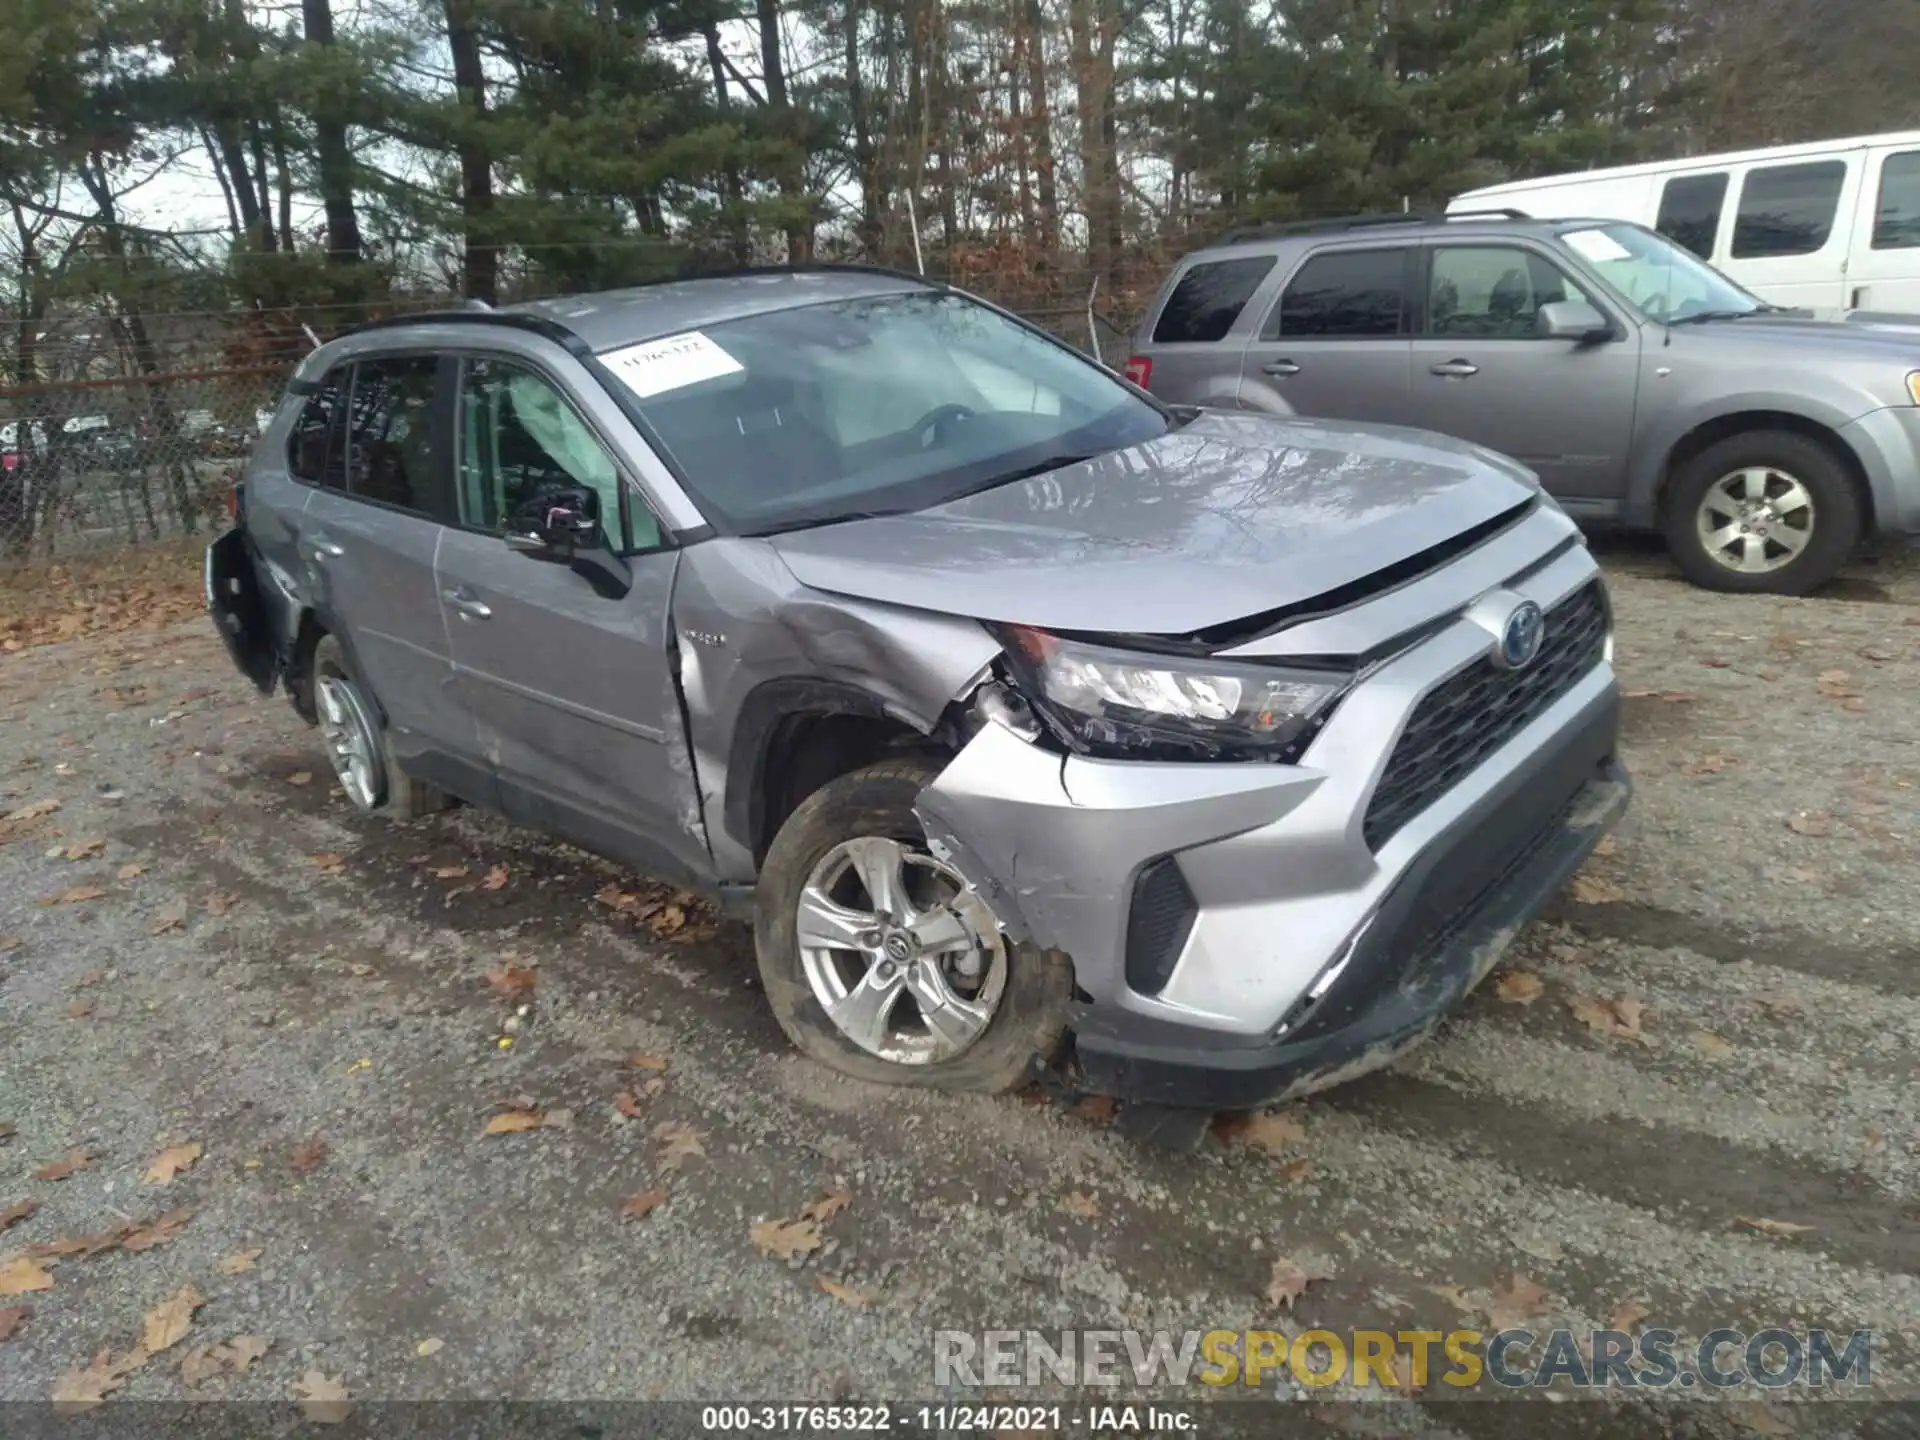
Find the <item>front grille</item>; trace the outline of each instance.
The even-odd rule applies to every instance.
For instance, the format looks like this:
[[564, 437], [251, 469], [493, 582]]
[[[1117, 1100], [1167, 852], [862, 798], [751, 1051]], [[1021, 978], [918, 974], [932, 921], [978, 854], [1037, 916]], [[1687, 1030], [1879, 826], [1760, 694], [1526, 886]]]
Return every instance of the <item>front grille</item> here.
[[1548, 610], [1541, 650], [1532, 664], [1521, 670], [1503, 669], [1484, 656], [1422, 697], [1393, 751], [1369, 805], [1362, 829], [1366, 845], [1375, 851], [1409, 821], [1457, 783], [1567, 691], [1601, 659], [1608, 622], [1607, 603], [1598, 579]]
[[1197, 912], [1197, 903], [1173, 856], [1163, 856], [1144, 867], [1135, 878], [1128, 918], [1124, 971], [1130, 988], [1143, 995], [1156, 995], [1164, 988], [1191, 931]]

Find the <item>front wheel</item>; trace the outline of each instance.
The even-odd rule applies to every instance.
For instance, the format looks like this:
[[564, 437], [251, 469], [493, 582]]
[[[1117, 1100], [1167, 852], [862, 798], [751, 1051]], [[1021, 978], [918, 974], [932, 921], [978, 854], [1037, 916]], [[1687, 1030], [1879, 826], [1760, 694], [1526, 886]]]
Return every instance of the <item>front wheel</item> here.
[[1752, 431], [1730, 436], [1709, 446], [1685, 464], [1677, 475], [1667, 512], [1667, 536], [1670, 548], [1687, 579], [1703, 587], [1722, 591], [1802, 595], [1831, 579], [1854, 554], [1863, 529], [1860, 497], [1845, 466], [1829, 445], [1792, 431]]
[[952, 867], [931, 854], [912, 804], [938, 771], [917, 759], [878, 763], [830, 782], [801, 803], [776, 834], [757, 884], [755, 941], [759, 972], [775, 1017], [797, 1048], [835, 1069], [864, 1080], [963, 1091], [999, 1092], [1021, 1083], [1059, 1047], [1071, 988], [1070, 966], [1062, 955], [1011, 942], [989, 908]]

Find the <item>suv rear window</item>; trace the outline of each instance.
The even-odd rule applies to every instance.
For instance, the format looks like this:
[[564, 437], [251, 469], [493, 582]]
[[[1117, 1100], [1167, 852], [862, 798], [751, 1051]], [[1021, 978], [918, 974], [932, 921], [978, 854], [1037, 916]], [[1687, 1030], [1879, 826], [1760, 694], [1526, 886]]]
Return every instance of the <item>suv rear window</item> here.
[[1209, 343], [1222, 341], [1276, 261], [1272, 256], [1197, 263], [1181, 277], [1161, 312], [1152, 335], [1154, 343]]
[[1756, 168], [1745, 176], [1737, 211], [1731, 253], [1734, 258], [1755, 258], [1809, 254], [1819, 251], [1829, 239], [1846, 171], [1845, 161], [1836, 160]]
[[1655, 229], [1704, 260], [1711, 259], [1729, 179], [1727, 172], [1678, 177], [1667, 181], [1663, 189]]
[[1268, 336], [1316, 336], [1333, 338], [1390, 337], [1406, 333], [1406, 248], [1337, 251], [1310, 258], [1289, 282], [1276, 309], [1278, 327], [1268, 324]]

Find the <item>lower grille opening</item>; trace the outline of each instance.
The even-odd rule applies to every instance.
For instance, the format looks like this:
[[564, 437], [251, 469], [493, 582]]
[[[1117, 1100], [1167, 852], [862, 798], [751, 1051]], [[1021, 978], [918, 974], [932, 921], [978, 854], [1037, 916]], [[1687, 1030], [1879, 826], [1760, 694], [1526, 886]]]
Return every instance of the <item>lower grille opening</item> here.
[[1502, 669], [1485, 656], [1428, 692], [1418, 703], [1391, 755], [1371, 799], [1362, 828], [1368, 849], [1377, 850], [1409, 821], [1470, 773], [1600, 663], [1609, 621], [1606, 597], [1597, 579], [1548, 610], [1540, 652], [1532, 664], [1520, 670]]
[[1163, 856], [1142, 868], [1135, 877], [1128, 917], [1125, 957], [1125, 975], [1129, 987], [1139, 994], [1156, 995], [1165, 987], [1197, 917], [1197, 903], [1173, 856]]

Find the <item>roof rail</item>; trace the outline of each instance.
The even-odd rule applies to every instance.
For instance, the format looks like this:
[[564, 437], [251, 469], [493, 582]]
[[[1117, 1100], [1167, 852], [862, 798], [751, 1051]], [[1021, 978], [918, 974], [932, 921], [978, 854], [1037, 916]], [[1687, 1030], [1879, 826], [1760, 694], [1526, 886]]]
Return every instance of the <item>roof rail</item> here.
[[1447, 212], [1445, 219], [1475, 218], [1498, 218], [1522, 220], [1534, 219], [1528, 212], [1512, 207], [1489, 207]]
[[1467, 218], [1531, 219], [1525, 211], [1509, 208], [1469, 210], [1449, 214], [1431, 211], [1392, 212], [1234, 227], [1210, 243], [1214, 247], [1293, 235], [1342, 232], [1399, 225], [1441, 225], [1452, 219]]

